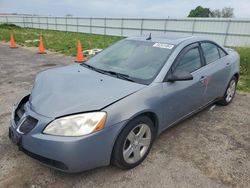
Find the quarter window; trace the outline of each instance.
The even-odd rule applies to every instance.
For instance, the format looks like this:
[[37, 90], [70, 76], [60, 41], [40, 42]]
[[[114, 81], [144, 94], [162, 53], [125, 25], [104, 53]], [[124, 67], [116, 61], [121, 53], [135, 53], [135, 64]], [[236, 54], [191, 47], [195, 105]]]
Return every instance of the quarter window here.
[[175, 70], [178, 70], [190, 72], [190, 73], [198, 69], [202, 66], [201, 61], [200, 55], [198, 47], [197, 47], [195, 48], [194, 48], [188, 51], [180, 60]]
[[205, 58], [207, 64], [211, 63], [219, 59], [220, 57], [219, 53], [218, 48], [215, 44], [207, 42], [203, 43], [202, 42], [201, 46], [203, 50]]
[[219, 46], [218, 48], [220, 55], [221, 58], [227, 55]]

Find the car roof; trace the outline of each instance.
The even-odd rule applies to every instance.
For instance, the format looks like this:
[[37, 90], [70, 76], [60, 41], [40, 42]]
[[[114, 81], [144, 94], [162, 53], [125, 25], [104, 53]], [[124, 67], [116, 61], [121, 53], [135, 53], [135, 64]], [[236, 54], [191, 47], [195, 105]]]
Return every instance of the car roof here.
[[[195, 36], [190, 35], [172, 34], [168, 34], [168, 33], [163, 35], [157, 36], [151, 36], [151, 42], [166, 43], [170, 44], [177, 45], [185, 41], [196, 41], [203, 40], [203, 38]], [[144, 36], [128, 37], [127, 40], [145, 41], [149, 37], [145, 35]]]

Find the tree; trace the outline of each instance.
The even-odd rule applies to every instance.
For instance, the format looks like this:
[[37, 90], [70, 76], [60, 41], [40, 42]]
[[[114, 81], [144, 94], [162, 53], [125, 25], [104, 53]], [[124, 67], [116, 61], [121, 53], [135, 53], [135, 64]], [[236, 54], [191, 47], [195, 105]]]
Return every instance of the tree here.
[[216, 10], [211, 11], [210, 17], [221, 17], [221, 11], [218, 9], [214, 9]]
[[201, 6], [196, 7], [195, 9], [191, 10], [188, 16], [189, 17], [209, 17], [211, 13], [210, 9], [208, 8], [204, 8]]
[[234, 17], [234, 9], [230, 7], [227, 7], [223, 8], [221, 12], [222, 12], [222, 17], [226, 18], [230, 18]]
[[217, 17], [230, 18], [234, 17], [234, 9], [230, 7], [226, 7], [221, 10], [217, 9], [216, 9], [212, 11], [211, 10], [211, 15], [209, 16], [213, 17]]

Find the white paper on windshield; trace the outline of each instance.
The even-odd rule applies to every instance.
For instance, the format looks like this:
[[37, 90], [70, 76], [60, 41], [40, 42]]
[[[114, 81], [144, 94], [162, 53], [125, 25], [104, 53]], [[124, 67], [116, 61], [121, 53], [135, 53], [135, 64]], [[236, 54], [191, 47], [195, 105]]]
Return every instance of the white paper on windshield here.
[[162, 48], [171, 49], [175, 46], [171, 44], [161, 43], [156, 43], [152, 46], [155, 47]]

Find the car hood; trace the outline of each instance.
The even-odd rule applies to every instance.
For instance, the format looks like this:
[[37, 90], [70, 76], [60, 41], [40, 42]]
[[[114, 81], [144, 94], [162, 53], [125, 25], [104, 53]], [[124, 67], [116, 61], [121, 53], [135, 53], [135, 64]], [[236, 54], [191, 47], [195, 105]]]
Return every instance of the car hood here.
[[131, 94], [145, 87], [145, 85], [135, 83], [99, 73], [79, 65], [72, 65], [59, 68], [50, 69], [39, 74], [35, 80], [30, 99], [31, 108], [37, 113], [49, 117], [57, 117], [69, 114], [82, 112], [99, 110]]

